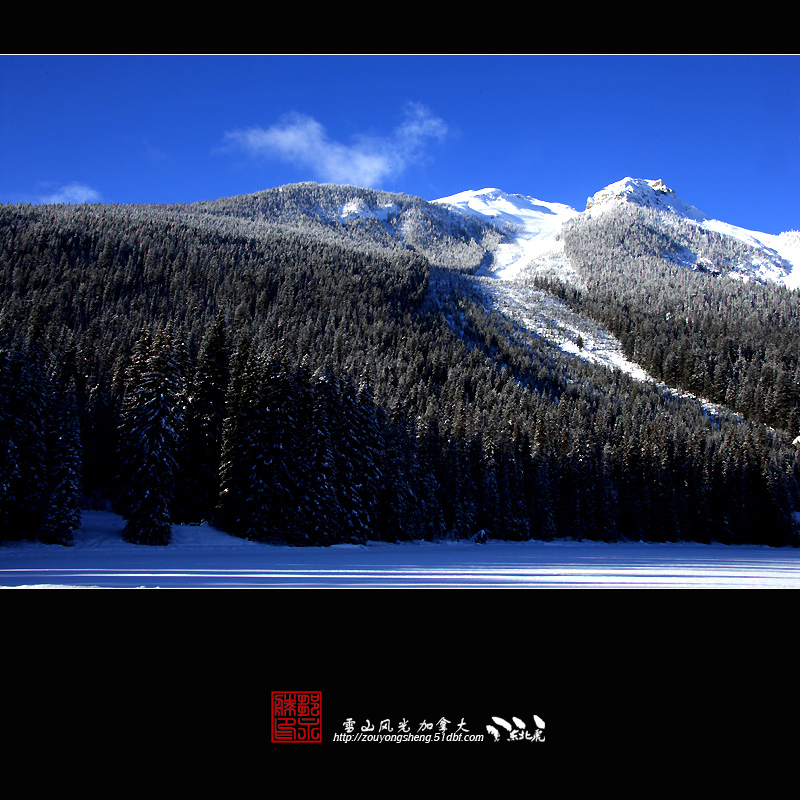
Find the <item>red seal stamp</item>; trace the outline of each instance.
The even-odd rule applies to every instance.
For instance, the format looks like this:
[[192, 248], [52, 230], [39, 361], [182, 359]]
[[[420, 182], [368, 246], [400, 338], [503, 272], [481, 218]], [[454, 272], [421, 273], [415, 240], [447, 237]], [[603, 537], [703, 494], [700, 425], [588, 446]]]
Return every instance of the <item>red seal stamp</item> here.
[[321, 692], [307, 691], [273, 691], [271, 694], [272, 706], [271, 739], [272, 743], [318, 743], [322, 742], [321, 719]]

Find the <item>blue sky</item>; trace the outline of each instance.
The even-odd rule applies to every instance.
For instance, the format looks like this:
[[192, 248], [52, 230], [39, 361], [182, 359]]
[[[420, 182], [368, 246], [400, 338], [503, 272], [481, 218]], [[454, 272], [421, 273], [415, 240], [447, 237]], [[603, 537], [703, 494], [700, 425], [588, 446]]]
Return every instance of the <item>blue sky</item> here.
[[680, 197], [715, 218], [753, 230], [774, 233], [800, 227], [800, 55], [146, 55], [33, 55], [0, 55], [0, 202], [45, 202], [172, 203], [233, 196], [303, 180], [346, 183], [403, 192], [432, 200], [467, 189], [498, 188], [584, 209], [587, 196], [624, 177], [663, 179]]

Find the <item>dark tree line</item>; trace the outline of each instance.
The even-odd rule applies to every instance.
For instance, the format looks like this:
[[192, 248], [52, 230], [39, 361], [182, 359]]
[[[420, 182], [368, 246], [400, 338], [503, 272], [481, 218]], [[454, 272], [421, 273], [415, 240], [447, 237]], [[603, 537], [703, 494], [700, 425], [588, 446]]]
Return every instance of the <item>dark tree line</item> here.
[[[83, 508], [111, 505], [126, 517], [125, 537], [138, 543], [167, 544], [172, 523], [210, 521], [229, 533], [262, 541], [308, 544], [471, 537], [482, 530], [495, 537], [518, 540], [567, 536], [614, 541], [621, 539], [796, 543], [791, 511], [798, 507], [798, 463], [787, 434], [755, 421], [709, 415], [699, 404], [559, 354], [543, 343], [517, 337], [506, 319], [487, 311], [466, 275], [485, 254], [450, 217], [426, 217], [420, 205], [397, 197], [397, 214], [417, 214], [426, 245], [416, 248], [373, 230], [374, 223], [308, 216], [310, 190], [288, 189], [291, 213], [277, 209], [278, 193], [186, 207], [0, 207], [0, 470], [0, 537], [69, 542]], [[450, 242], [465, 255], [462, 265], [435, 263]], [[310, 196], [338, 208], [342, 187], [327, 194], [318, 186]], [[385, 205], [387, 197], [350, 190], [348, 197]], [[626, 296], [630, 320], [645, 313]], [[600, 304], [600, 291], [573, 301]], [[593, 307], [606, 320], [614, 304]]]

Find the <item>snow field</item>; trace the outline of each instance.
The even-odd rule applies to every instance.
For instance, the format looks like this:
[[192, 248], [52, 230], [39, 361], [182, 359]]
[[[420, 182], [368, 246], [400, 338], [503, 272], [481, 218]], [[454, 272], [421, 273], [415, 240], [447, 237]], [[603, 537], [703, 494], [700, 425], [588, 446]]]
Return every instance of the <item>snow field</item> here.
[[0, 545], [0, 588], [390, 588], [456, 589], [461, 588], [528, 589], [688, 589], [777, 589], [800, 588], [800, 550], [759, 546], [704, 545], [692, 543], [608, 543], [565, 541], [545, 542], [459, 542], [347, 545], [302, 548], [247, 542], [206, 526], [174, 526], [172, 543], [164, 548], [129, 544], [120, 539], [124, 520], [109, 512], [86, 512], [72, 547], [23, 542]]

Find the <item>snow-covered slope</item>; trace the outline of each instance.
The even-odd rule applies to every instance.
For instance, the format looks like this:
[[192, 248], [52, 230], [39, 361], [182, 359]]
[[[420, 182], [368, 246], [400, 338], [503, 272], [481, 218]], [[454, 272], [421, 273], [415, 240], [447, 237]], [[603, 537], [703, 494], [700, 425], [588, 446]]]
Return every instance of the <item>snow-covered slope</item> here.
[[564, 204], [542, 201], [519, 194], [511, 195], [495, 188], [488, 188], [478, 191], [467, 191], [433, 201], [495, 224], [507, 237], [495, 251], [493, 262], [484, 269], [482, 274], [505, 280], [511, 280], [522, 276], [526, 268], [533, 264], [549, 267], [559, 272], [570, 271], [560, 236], [563, 223], [578, 214], [576, 210]]
[[[664, 226], [697, 225], [708, 231], [743, 242], [753, 249], [732, 274], [738, 278], [783, 284], [791, 288], [800, 288], [800, 232], [789, 232], [776, 236], [749, 231], [711, 218], [698, 209], [681, 200], [663, 181], [626, 178], [604, 188], [587, 199], [586, 210], [579, 211], [565, 204], [543, 201], [524, 195], [506, 193], [496, 188], [462, 192], [433, 202], [492, 224], [505, 235], [477, 276], [483, 287], [488, 304], [512, 319], [530, 334], [546, 340], [566, 353], [625, 372], [639, 380], [655, 382], [645, 371], [625, 358], [620, 341], [594, 321], [573, 312], [551, 295], [533, 288], [529, 279], [538, 276], [554, 277], [564, 282], [580, 286], [582, 282], [566, 256], [562, 234], [564, 224], [577, 218], [590, 217], [595, 220], [625, 204], [657, 211]], [[682, 266], [697, 268], [703, 264], [703, 253], [687, 252]]]
[[750, 277], [757, 280], [781, 284], [793, 289], [800, 289], [800, 231], [790, 231], [775, 235], [751, 231], [716, 220], [708, 220], [703, 223], [703, 227], [746, 243], [760, 252], [761, 258], [752, 262]]
[[638, 179], [628, 177], [611, 184], [588, 198], [586, 210], [580, 212], [564, 204], [544, 201], [518, 194], [508, 194], [495, 188], [464, 192], [433, 201], [492, 223], [506, 234], [506, 239], [494, 254], [494, 261], [482, 274], [509, 281], [536, 272], [556, 272], [562, 279], [575, 280], [575, 275], [565, 258], [560, 233], [565, 222], [579, 215], [589, 215], [595, 217], [626, 203], [663, 212], [666, 220], [673, 217], [745, 243], [756, 250], [756, 256], [746, 270], [738, 270], [735, 276], [782, 284], [792, 288], [800, 288], [800, 232], [792, 231], [775, 235], [752, 231], [711, 218], [698, 209], [682, 200], [660, 180]]
[[529, 286], [524, 279], [539, 275], [555, 277], [562, 281], [579, 285], [581, 281], [566, 257], [561, 231], [565, 222], [581, 214], [565, 204], [547, 202], [517, 194], [511, 195], [495, 188], [487, 188], [479, 191], [466, 191], [434, 202], [495, 224], [506, 236], [492, 254], [492, 258], [476, 276], [483, 289], [487, 304], [516, 322], [525, 331], [571, 355], [626, 372], [639, 380], [655, 382], [643, 369], [624, 358], [621, 344], [612, 334], [590, 319], [574, 312], [552, 295]]

